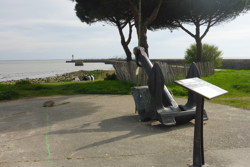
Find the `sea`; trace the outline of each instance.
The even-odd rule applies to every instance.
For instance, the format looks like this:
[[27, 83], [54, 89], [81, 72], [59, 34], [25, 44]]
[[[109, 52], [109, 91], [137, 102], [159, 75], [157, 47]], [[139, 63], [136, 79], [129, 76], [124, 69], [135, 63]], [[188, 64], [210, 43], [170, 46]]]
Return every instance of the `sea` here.
[[101, 70], [114, 70], [113, 66], [111, 64], [99, 63], [86, 63], [85, 62], [83, 66], [77, 66], [76, 67], [74, 63], [66, 63], [66, 60], [27, 60], [23, 61], [11, 60], [6, 60], [2, 61], [1, 59], [0, 64], [0, 82], [2, 82], [12, 80], [18, 80], [28, 78], [32, 79], [37, 78], [44, 78], [63, 74], [82, 70], [86, 71]]

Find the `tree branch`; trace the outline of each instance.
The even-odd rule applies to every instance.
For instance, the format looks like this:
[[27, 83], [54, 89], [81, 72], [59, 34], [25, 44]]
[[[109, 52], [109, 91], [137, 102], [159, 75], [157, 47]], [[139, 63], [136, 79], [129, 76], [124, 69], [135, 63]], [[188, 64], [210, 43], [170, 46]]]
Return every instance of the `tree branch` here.
[[208, 24], [205, 31], [204, 32], [201, 37], [202, 40], [204, 37], [205, 37], [209, 30], [211, 26], [211, 20], [209, 20]]
[[107, 18], [110, 22], [114, 22], [116, 25], [116, 21], [118, 21], [113, 17], [107, 17]]
[[147, 17], [149, 18], [145, 21], [145, 25], [148, 27], [156, 18], [158, 14], [158, 13], [163, 1], [161, 0], [159, 0], [157, 5], [152, 12], [150, 16], [151, 17]]
[[194, 38], [195, 38], [195, 35], [187, 29], [178, 21], [177, 22], [178, 26], [187, 33]]
[[135, 24], [133, 24], [129, 21], [128, 25], [129, 23], [129, 33], [128, 38], [126, 42], [127, 46], [129, 44], [132, 38], [132, 29], [134, 25]]
[[130, 21], [132, 19], [129, 18], [127, 19], [122, 23], [121, 22], [122, 26], [121, 28], [123, 28], [121, 29], [125, 28]]
[[139, 19], [137, 5], [135, 4], [130, 0], [128, 0], [128, 3], [130, 7], [131, 11], [132, 12], [134, 17], [136, 21], [137, 23]]

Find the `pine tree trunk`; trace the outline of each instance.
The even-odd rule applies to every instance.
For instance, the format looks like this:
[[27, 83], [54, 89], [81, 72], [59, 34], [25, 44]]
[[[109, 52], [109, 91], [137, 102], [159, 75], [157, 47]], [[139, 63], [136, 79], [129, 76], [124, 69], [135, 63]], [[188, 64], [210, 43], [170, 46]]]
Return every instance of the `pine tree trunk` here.
[[128, 62], [132, 60], [132, 55], [131, 57], [132, 54], [129, 48], [127, 43], [126, 43], [125, 39], [121, 26], [118, 26], [118, 23], [117, 26], [120, 36], [121, 40], [121, 44], [125, 52], [127, 61]]
[[202, 43], [201, 38], [197, 38], [195, 39], [196, 41], [197, 53], [196, 62], [202, 62]]
[[202, 38], [200, 36], [200, 23], [198, 22], [194, 25], [196, 25], [196, 32], [195, 37], [197, 49], [197, 53], [196, 62], [202, 62]]
[[142, 24], [141, 30], [140, 32], [138, 28], [137, 31], [139, 43], [139, 45], [145, 49], [145, 51], [149, 57], [148, 50], [147, 35], [147, 27], [143, 25]]
[[126, 54], [126, 58], [127, 62], [130, 62], [132, 59], [132, 54], [127, 44], [122, 42], [122, 46]]

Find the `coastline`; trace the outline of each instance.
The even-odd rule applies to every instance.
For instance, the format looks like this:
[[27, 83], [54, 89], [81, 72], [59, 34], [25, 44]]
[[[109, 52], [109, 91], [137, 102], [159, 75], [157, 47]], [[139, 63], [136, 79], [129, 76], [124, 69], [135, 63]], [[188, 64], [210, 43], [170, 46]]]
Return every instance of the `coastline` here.
[[89, 70], [91, 71], [85, 70], [80, 70], [78, 71], [70, 72], [62, 74], [58, 74], [54, 76], [47, 77], [41, 78], [27, 78], [15, 80], [1, 81], [0, 80], [0, 84], [14, 84], [19, 81], [23, 80], [28, 81], [32, 83], [49, 83], [58, 82], [67, 81], [71, 81], [75, 78], [77, 77], [81, 77], [81, 78], [86, 75], [90, 74], [94, 75], [94, 76], [96, 80], [105, 78], [106, 74], [110, 74], [115, 73], [115, 70]]

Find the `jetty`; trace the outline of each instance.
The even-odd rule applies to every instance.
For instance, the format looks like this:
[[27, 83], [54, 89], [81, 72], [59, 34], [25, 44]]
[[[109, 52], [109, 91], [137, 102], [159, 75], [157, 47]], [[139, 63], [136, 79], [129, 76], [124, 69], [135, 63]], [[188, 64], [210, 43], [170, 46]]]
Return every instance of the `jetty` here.
[[76, 62], [91, 63], [100, 63], [111, 64], [115, 62], [123, 62], [127, 60], [119, 59], [76, 59], [74, 60], [67, 60], [66, 63], [75, 63], [76, 65]]
[[[83, 61], [85, 63], [100, 63], [111, 64], [115, 62], [126, 62], [126, 60], [124, 59], [76, 59], [74, 60], [67, 60], [66, 63], [75, 63], [77, 61]], [[152, 62], [157, 62], [155, 61], [160, 62], [158, 61], [162, 62], [166, 62], [170, 64], [183, 64], [185, 62], [184, 59], [151, 59]], [[134, 61], [133, 59], [132, 61]]]

